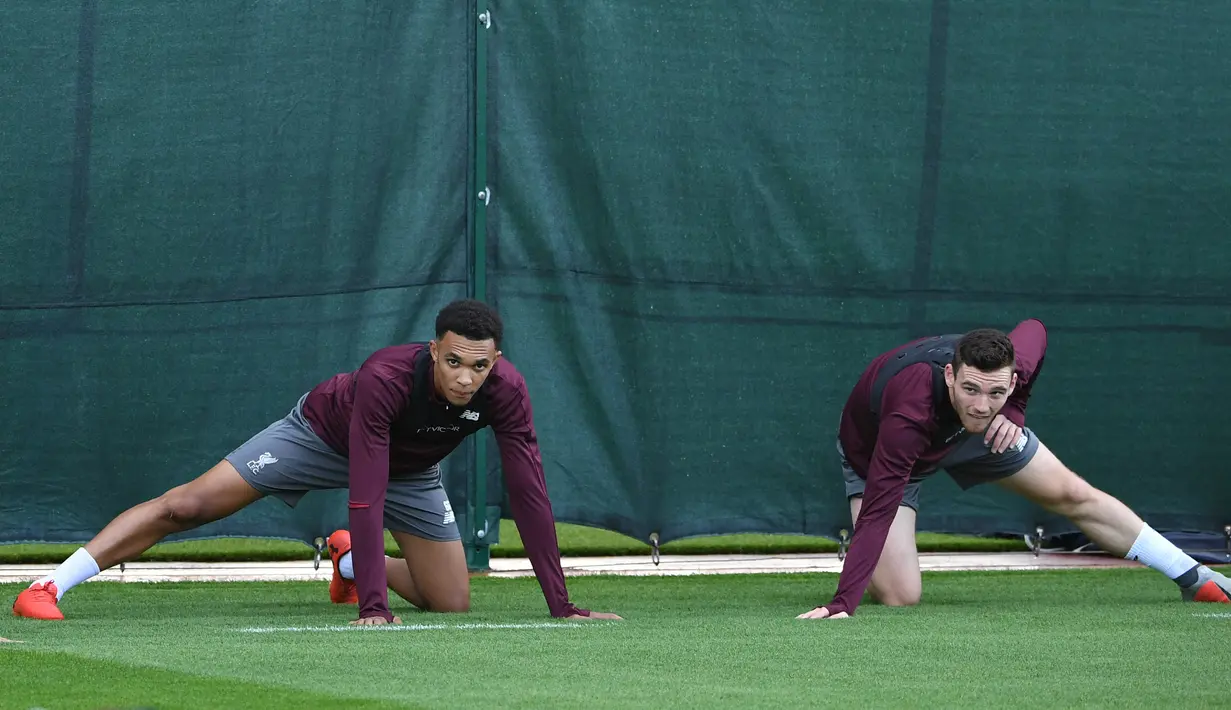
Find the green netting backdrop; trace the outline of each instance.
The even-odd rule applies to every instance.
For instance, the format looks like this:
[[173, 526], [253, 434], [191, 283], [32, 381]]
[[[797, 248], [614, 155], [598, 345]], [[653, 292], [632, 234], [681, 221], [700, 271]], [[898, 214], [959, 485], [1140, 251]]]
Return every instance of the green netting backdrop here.
[[[846, 1], [522, 2], [214, 3], [165, 7], [91, 1], [6, 4], [0, 29], [0, 347], [4, 426], [0, 430], [0, 540], [84, 541], [122, 509], [188, 480], [290, 408], [304, 390], [386, 344], [429, 337], [437, 308], [480, 287], [507, 319], [506, 352], [529, 382], [557, 518], [661, 539], [750, 531], [831, 535], [849, 523], [833, 446], [841, 404], [868, 358], [913, 336], [1042, 318], [1052, 345], [1030, 409], [1030, 424], [1064, 461], [1165, 529], [1220, 531], [1231, 519], [1231, 482], [1223, 452], [1231, 334], [1231, 6], [1184, 1], [1146, 8], [1111, 2]], [[920, 529], [972, 533], [1060, 532], [1072, 527], [990, 486], [963, 493], [941, 476], [923, 488]], [[313, 539], [346, 519], [341, 494], [312, 494], [294, 512], [271, 500], [183, 537], [227, 534]], [[456, 510], [466, 510], [475, 456], [467, 446], [445, 468]], [[500, 503], [499, 458], [488, 441], [488, 499]], [[478, 161], [486, 162], [484, 185], [472, 185]]]

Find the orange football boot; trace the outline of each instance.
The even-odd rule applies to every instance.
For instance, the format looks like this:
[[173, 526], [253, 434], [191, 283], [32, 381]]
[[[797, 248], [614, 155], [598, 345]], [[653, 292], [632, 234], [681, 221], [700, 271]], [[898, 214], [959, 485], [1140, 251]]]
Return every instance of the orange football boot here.
[[330, 582], [329, 591], [331, 601], [336, 604], [358, 604], [358, 597], [355, 581], [346, 579], [341, 574], [339, 566], [340, 559], [351, 550], [351, 539], [348, 530], [337, 530], [328, 537], [327, 544], [333, 567], [333, 574]]
[[57, 590], [54, 582], [49, 581], [45, 583], [37, 583], [19, 593], [13, 605], [13, 615], [21, 617], [42, 620], [63, 620], [64, 616], [58, 607]]
[[1197, 582], [1181, 591], [1183, 598], [1187, 601], [1215, 603], [1231, 603], [1231, 580], [1222, 574], [1214, 571], [1202, 564], [1198, 570], [1199, 576]]

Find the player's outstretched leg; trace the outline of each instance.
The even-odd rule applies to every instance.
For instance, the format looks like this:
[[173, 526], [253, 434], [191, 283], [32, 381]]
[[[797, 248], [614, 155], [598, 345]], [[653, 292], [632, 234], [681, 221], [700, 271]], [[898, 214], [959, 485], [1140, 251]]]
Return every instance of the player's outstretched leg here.
[[1191, 601], [1231, 603], [1231, 580], [1197, 562], [1157, 532], [1119, 500], [1095, 488], [1062, 464], [1041, 442], [1037, 453], [1022, 470], [1000, 481], [1001, 485], [1021, 495], [1052, 512], [1062, 515], [1069, 519], [1103, 550], [1142, 563], [1172, 579], [1180, 587], [1183, 599]]
[[57, 602], [72, 587], [121, 562], [132, 560], [170, 534], [191, 529], [228, 516], [256, 501], [263, 495], [246, 482], [229, 462], [224, 460], [193, 481], [172, 489], [157, 498], [139, 504], [119, 515], [90, 541], [57, 567], [52, 574], [39, 580], [18, 595], [13, 607], [14, 615], [35, 619], [50, 620], [64, 619]]
[[[433, 541], [405, 532], [391, 531], [403, 555], [402, 559], [385, 557], [386, 573], [389, 588], [416, 607], [425, 611], [442, 612], [465, 612], [469, 610], [469, 573], [466, 565], [464, 549], [460, 541]], [[353, 570], [349, 548], [349, 533], [341, 529], [330, 536], [330, 550], [333, 555], [333, 539], [346, 540], [346, 548], [335, 565], [335, 577], [340, 585], [349, 583], [353, 589]], [[334, 603], [357, 603], [357, 595], [354, 601], [339, 602], [335, 596], [335, 585], [331, 580], [330, 595]]]
[[[898, 508], [886, 539], [885, 544], [869, 585], [869, 591], [876, 600], [885, 606], [909, 606], [918, 604], [921, 598], [921, 574], [916, 541], [916, 511], [907, 505], [902, 505]], [[863, 498], [853, 497], [850, 501], [852, 520], [857, 524]]]

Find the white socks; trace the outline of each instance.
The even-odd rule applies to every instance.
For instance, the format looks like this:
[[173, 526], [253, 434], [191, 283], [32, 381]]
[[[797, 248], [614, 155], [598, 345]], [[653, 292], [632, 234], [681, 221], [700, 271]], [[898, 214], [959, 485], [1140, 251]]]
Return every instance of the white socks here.
[[[338, 565], [341, 576], [347, 580], [354, 580], [354, 573], [351, 552], [346, 552], [339, 561]], [[390, 559], [386, 554], [385, 559]]]
[[60, 564], [50, 576], [39, 579], [36, 583], [54, 582], [57, 590], [57, 602], [61, 599], [66, 591], [80, 583], [98, 574], [100, 570], [94, 558], [83, 547], [76, 550], [70, 557]]
[[1197, 562], [1161, 535], [1147, 524], [1143, 528], [1125, 558], [1142, 563], [1174, 580], [1178, 580], [1181, 576], [1199, 566]]

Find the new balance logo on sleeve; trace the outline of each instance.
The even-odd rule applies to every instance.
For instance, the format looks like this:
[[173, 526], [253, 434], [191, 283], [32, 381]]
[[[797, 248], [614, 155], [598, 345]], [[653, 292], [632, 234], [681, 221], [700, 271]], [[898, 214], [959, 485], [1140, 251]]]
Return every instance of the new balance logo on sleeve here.
[[460, 416], [460, 418], [475, 422], [479, 421], [480, 417], [480, 413], [479, 412], [467, 409]]

